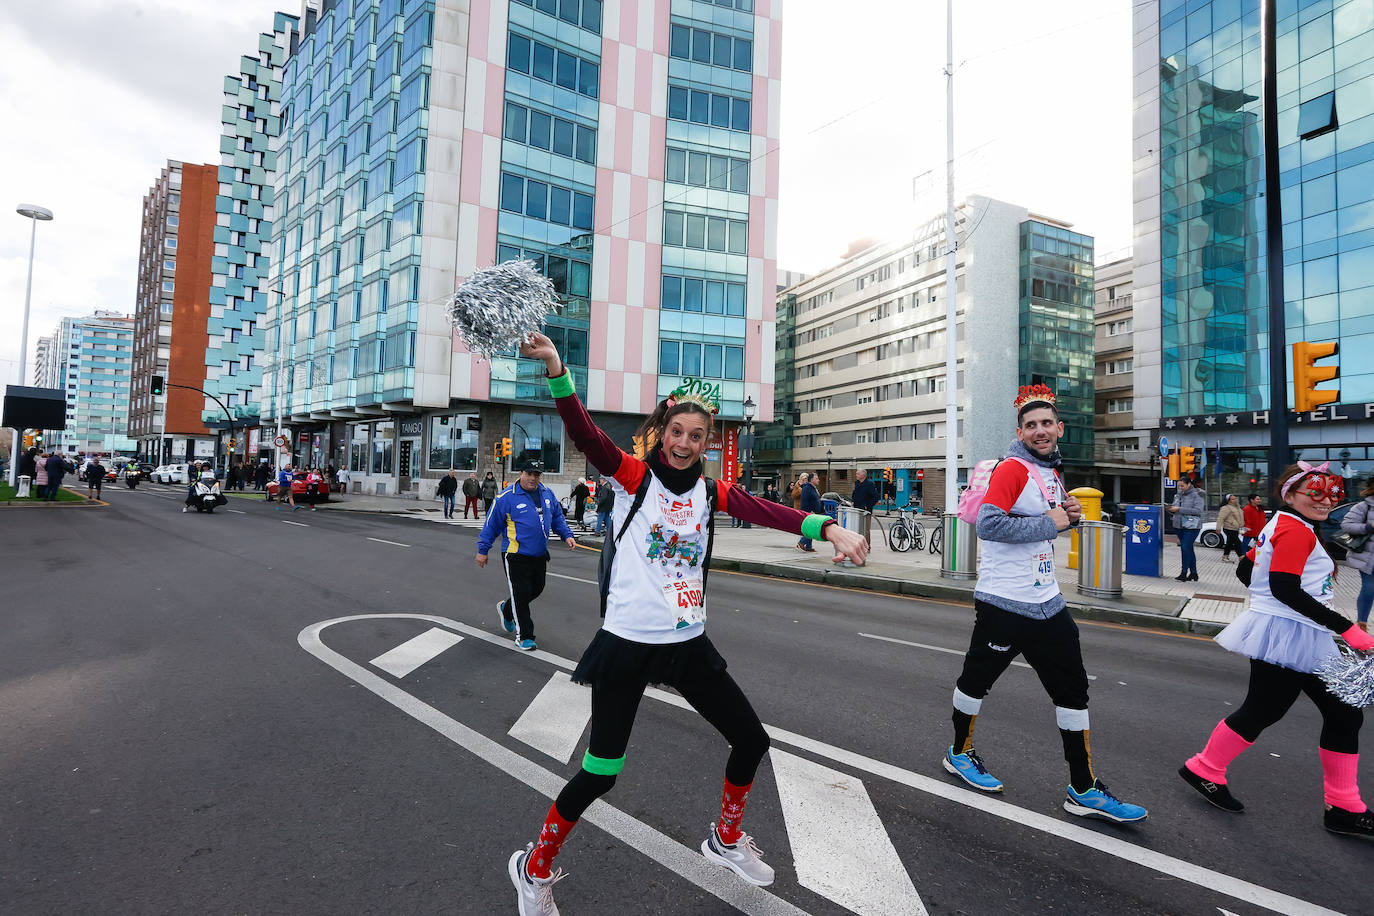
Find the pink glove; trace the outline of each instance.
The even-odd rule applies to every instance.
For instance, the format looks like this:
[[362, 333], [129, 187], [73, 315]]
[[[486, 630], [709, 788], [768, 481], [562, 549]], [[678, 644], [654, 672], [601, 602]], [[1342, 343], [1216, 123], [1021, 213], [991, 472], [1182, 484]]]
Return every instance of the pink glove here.
[[1340, 635], [1352, 648], [1362, 651], [1374, 650], [1374, 637], [1362, 629], [1358, 625], [1354, 625]]

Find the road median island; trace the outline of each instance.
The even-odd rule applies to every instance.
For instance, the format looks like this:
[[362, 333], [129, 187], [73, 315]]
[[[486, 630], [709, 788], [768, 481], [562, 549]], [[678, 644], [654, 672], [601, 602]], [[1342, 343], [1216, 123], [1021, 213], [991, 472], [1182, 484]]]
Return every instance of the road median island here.
[[101, 500], [92, 500], [66, 487], [60, 488], [55, 501], [44, 501], [31, 496], [27, 498], [16, 498], [16, 490], [5, 483], [0, 483], [0, 508], [70, 508], [85, 507], [89, 508], [107, 507], [108, 503]]

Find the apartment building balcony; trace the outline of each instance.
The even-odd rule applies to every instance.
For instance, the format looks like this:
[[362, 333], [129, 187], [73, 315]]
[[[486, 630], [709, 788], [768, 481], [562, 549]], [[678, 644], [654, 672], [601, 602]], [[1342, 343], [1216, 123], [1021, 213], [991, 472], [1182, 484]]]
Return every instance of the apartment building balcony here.
[[1094, 463], [1102, 466], [1149, 467], [1150, 459], [1153, 450], [1148, 448], [1122, 449], [1113, 447], [1110, 443], [1096, 442], [1094, 446]]

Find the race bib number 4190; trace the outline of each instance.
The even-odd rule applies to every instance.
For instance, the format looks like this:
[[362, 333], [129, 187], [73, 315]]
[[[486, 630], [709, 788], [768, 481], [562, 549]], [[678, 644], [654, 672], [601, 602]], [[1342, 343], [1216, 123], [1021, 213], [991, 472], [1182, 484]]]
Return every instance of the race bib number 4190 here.
[[703, 622], [705, 618], [703, 588], [702, 580], [698, 578], [684, 578], [664, 584], [665, 597], [675, 616], [675, 628], [679, 629]]

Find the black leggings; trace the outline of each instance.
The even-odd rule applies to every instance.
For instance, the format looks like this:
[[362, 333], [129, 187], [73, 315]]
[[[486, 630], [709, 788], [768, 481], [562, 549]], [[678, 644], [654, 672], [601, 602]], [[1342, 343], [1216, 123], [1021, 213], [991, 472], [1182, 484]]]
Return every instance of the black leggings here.
[[1245, 740], [1254, 742], [1264, 729], [1278, 722], [1288, 712], [1300, 693], [1305, 693], [1321, 713], [1323, 723], [1318, 747], [1335, 752], [1353, 754], [1358, 753], [1358, 738], [1363, 719], [1362, 710], [1345, 704], [1328, 692], [1325, 685], [1316, 675], [1300, 672], [1252, 659], [1248, 690], [1241, 707], [1225, 719], [1229, 727]]
[[1243, 556], [1246, 552], [1243, 548], [1238, 530], [1230, 529], [1225, 529], [1225, 541], [1223, 553], [1223, 558], [1227, 557], [1233, 552], [1239, 557]]
[[[758, 766], [769, 747], [769, 738], [752, 706], [726, 670], [690, 675], [674, 685], [688, 703], [727, 740], [731, 748], [725, 771], [725, 779], [738, 787], [752, 783]], [[606, 760], [614, 760], [625, 756], [636, 712], [647, 685], [630, 683], [593, 688], [591, 730], [588, 750], [591, 755]], [[577, 821], [590, 804], [615, 786], [616, 776], [593, 774], [582, 768], [565, 786], [556, 799], [557, 811], [566, 820]]]
[[1088, 681], [1082, 660], [1078, 629], [1074, 620], [1065, 609], [1047, 619], [1029, 618], [997, 607], [981, 600], [975, 600], [976, 619], [964, 665], [956, 685], [961, 693], [976, 699], [985, 697], [995, 682], [1017, 656], [1023, 654], [1056, 707], [1079, 710], [1088, 708]]

